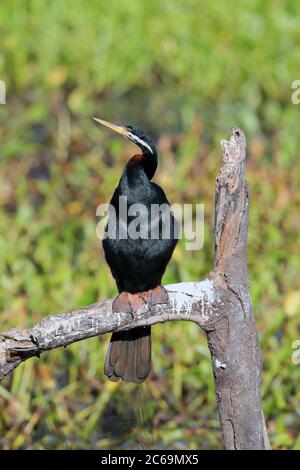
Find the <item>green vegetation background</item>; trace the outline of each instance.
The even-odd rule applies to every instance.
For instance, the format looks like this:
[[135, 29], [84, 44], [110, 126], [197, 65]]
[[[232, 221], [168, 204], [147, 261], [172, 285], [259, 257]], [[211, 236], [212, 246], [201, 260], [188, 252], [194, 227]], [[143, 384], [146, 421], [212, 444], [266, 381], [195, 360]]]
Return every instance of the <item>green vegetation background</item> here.
[[[205, 246], [200, 252], [186, 252], [181, 242], [164, 277], [164, 283], [202, 279], [212, 267], [213, 245], [214, 181], [220, 165], [220, 139], [228, 137], [232, 125], [237, 124], [245, 130], [248, 141], [248, 175], [251, 191], [251, 209], [249, 233], [249, 275], [264, 364], [262, 396], [273, 448], [300, 449], [300, 366], [292, 364], [292, 342], [300, 338], [299, 318], [300, 300], [300, 245], [299, 108], [291, 103], [291, 81], [299, 79], [300, 5], [299, 0], [247, 1], [166, 0], [54, 1], [2, 0], [0, 6], [0, 78], [7, 84], [7, 105], [0, 105], [0, 330], [29, 327], [48, 314], [74, 309], [116, 294], [115, 284], [104, 261], [100, 243], [95, 234], [97, 206], [108, 199], [117, 183], [125, 162], [135, 149], [93, 123], [90, 116], [95, 115], [111, 121], [138, 125], [148, 130], [158, 141], [161, 156], [156, 181], [163, 185], [171, 202], [201, 202], [205, 204]], [[119, 448], [222, 448], [210, 361], [205, 339], [194, 324], [172, 323], [153, 328], [153, 376], [142, 386], [109, 383], [103, 375], [103, 363], [108, 337], [95, 338], [26, 362], [0, 385], [0, 448], [10, 449]]]

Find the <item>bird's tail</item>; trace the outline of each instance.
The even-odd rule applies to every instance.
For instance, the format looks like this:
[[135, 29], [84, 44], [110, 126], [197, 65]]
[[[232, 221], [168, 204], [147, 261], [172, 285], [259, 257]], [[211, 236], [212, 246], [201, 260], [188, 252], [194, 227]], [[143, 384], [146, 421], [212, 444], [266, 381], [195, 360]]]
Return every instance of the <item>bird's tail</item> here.
[[104, 371], [110, 380], [115, 381], [121, 379], [126, 382], [141, 383], [148, 377], [151, 367], [151, 326], [141, 327], [126, 331], [113, 333], [111, 339], [107, 352]]

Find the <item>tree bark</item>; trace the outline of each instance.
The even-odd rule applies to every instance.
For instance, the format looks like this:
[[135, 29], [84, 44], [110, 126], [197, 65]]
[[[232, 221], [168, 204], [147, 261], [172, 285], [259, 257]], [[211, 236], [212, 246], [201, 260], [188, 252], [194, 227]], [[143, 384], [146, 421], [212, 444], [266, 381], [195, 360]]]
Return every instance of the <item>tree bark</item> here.
[[238, 128], [234, 126], [230, 140], [221, 142], [223, 153], [223, 165], [217, 178], [216, 185], [215, 246], [215, 264], [211, 279], [215, 287], [219, 286], [226, 290], [230, 298], [229, 307], [225, 314], [208, 327], [204, 325], [212, 358], [218, 407], [225, 449], [266, 449], [270, 447], [260, 401], [261, 358], [249, 289], [247, 267], [247, 245], [249, 202], [248, 186], [245, 177], [246, 144], [244, 133]]
[[247, 267], [247, 243], [249, 200], [248, 188], [245, 178], [245, 163], [246, 155], [244, 134], [239, 128], [233, 127], [230, 141], [222, 141], [223, 162], [216, 184], [215, 245], [215, 266], [208, 279], [200, 282], [182, 283], [165, 286], [168, 293], [168, 304], [153, 306], [144, 305], [136, 314], [112, 312], [112, 299], [97, 303], [78, 310], [47, 317], [31, 329], [21, 330], [10, 330], [0, 334], [3, 338], [0, 342], [0, 381], [9, 374], [22, 362], [45, 351], [68, 345], [74, 342], [114, 331], [120, 331], [173, 320], [189, 320], [198, 324], [206, 333], [211, 354], [216, 388], [217, 403], [225, 449], [269, 449], [270, 447], [260, 400], [260, 385], [261, 365], [260, 352], [248, 284]]

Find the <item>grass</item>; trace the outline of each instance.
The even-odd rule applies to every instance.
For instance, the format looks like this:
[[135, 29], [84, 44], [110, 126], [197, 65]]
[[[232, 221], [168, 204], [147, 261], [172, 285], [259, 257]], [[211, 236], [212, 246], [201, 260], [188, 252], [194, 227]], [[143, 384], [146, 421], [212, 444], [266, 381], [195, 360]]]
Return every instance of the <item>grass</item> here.
[[[117, 292], [95, 233], [97, 223], [96, 208], [101, 202], [107, 202], [127, 159], [135, 149], [94, 126], [90, 118], [93, 114], [115, 122], [136, 124], [148, 130], [158, 141], [161, 156], [156, 181], [162, 185], [172, 202], [201, 202], [205, 204], [205, 246], [198, 252], [185, 252], [183, 244], [178, 246], [164, 278], [165, 283], [204, 278], [212, 267], [213, 245], [214, 180], [220, 165], [220, 138], [227, 138], [231, 124], [238, 124], [245, 130], [248, 141], [248, 177], [251, 193], [249, 240], [249, 277], [264, 363], [262, 397], [273, 448], [300, 449], [299, 366], [292, 364], [292, 342], [300, 337], [299, 317], [300, 295], [298, 278], [300, 266], [299, 225], [300, 181], [297, 169], [299, 154], [298, 107], [291, 104], [291, 83], [299, 77], [299, 3], [295, 0], [209, 3], [201, 0], [163, 1], [112, 0], [108, 2], [79, 0], [56, 2], [2, 0], [0, 10], [0, 77], [7, 85], [7, 105], [0, 105], [0, 330], [30, 326], [47, 314], [72, 309], [113, 295]], [[204, 337], [194, 325], [171, 323], [154, 327], [154, 371], [152, 379], [141, 386], [113, 384], [104, 379], [103, 363], [108, 337], [96, 338], [48, 353], [19, 367], [12, 376], [0, 385], [0, 446], [5, 449], [120, 448], [182, 448], [219, 449], [221, 444], [210, 358]]]

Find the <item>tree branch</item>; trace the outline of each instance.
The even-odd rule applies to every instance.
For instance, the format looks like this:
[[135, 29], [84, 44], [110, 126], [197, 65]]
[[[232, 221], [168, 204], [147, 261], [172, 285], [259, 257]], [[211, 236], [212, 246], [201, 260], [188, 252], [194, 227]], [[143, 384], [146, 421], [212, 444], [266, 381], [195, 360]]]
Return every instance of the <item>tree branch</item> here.
[[198, 324], [206, 333], [212, 358], [219, 414], [225, 449], [269, 449], [269, 443], [263, 414], [260, 403], [260, 376], [261, 368], [260, 353], [248, 285], [247, 268], [247, 239], [249, 200], [248, 189], [245, 177], [245, 137], [241, 130], [234, 127], [229, 141], [222, 141], [223, 164], [216, 183], [215, 252], [215, 267], [208, 279], [200, 282], [181, 283], [166, 286], [168, 294], [168, 304], [141, 307], [134, 316], [129, 313], [112, 313], [112, 299], [103, 301], [78, 310], [47, 317], [31, 329], [21, 330], [10, 330], [0, 334], [4, 338], [0, 343], [0, 380], [10, 373], [23, 361], [34, 356], [39, 356], [42, 352], [67, 345], [85, 339], [114, 331], [120, 331], [173, 320], [189, 320]]
[[246, 143], [244, 133], [238, 128], [234, 126], [230, 140], [221, 142], [223, 153], [223, 165], [217, 178], [216, 185], [215, 246], [215, 265], [212, 277], [215, 287], [222, 286], [231, 297], [230, 307], [222, 322], [216, 322], [213, 327], [204, 328], [207, 333], [208, 342], [212, 358], [218, 406], [225, 449], [270, 449], [263, 413], [260, 402], [260, 386], [261, 364], [260, 352], [248, 284], [247, 261], [247, 244], [249, 201], [248, 187], [245, 178]]
[[4, 339], [0, 342], [0, 380], [25, 360], [34, 356], [39, 356], [42, 352], [65, 346], [78, 341], [110, 332], [126, 330], [141, 326], [151, 325], [172, 320], [190, 320], [202, 326], [213, 320], [214, 316], [220, 314], [218, 303], [219, 293], [215, 290], [211, 281], [207, 280], [197, 283], [193, 282], [177, 284], [166, 286], [170, 303], [163, 305], [159, 304], [151, 308], [146, 305], [142, 307], [133, 315], [129, 313], [112, 313], [112, 299], [90, 305], [81, 309], [46, 317], [31, 329], [19, 330], [13, 329], [0, 334]]

